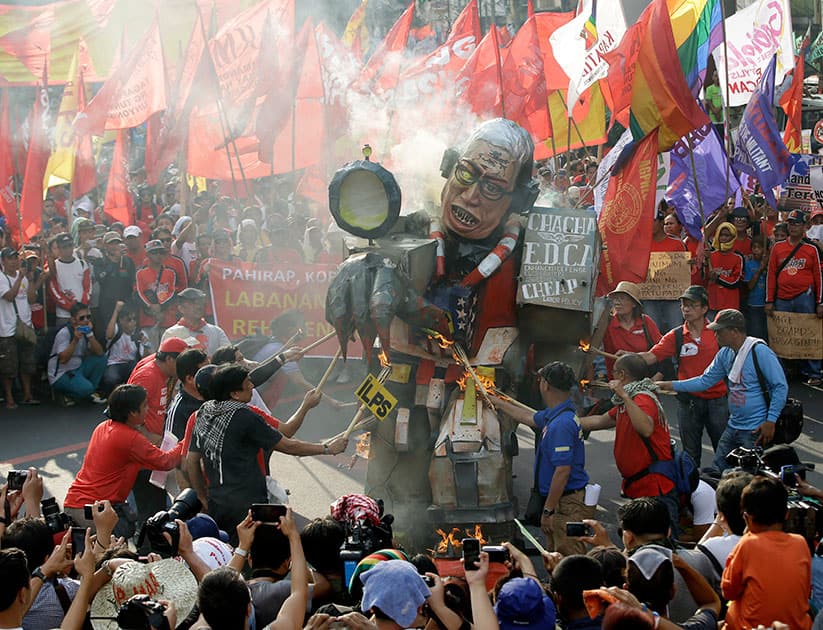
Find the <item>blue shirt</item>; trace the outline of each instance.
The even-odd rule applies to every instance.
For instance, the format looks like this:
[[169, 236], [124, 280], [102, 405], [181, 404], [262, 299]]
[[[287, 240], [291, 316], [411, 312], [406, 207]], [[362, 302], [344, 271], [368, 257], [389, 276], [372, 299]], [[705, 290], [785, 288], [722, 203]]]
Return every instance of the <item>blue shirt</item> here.
[[[747, 302], [748, 306], [757, 307], [762, 307], [765, 305], [766, 289], [766, 278], [767, 274], [765, 269], [760, 275], [755, 286], [749, 292]], [[752, 259], [744, 260], [744, 281], [748, 283], [754, 277], [760, 266], [760, 262]]]
[[[727, 381], [729, 392], [728, 398], [730, 414], [728, 424], [732, 429], [747, 430], [754, 430], [767, 420], [775, 423], [786, 403], [788, 391], [785, 375], [778, 359], [772, 350], [762, 343], [758, 343], [752, 348], [743, 365], [741, 383], [737, 384]], [[675, 381], [672, 386], [676, 392], [692, 392], [703, 391], [728, 376], [737, 354], [729, 347], [722, 347], [701, 376], [682, 381]], [[765, 380], [771, 399], [768, 409], [755, 371], [752, 354], [757, 351], [758, 364]]]
[[535, 459], [535, 476], [537, 477], [539, 490], [542, 495], [548, 495], [554, 473], [558, 466], [571, 466], [570, 476], [563, 491], [584, 489], [590, 478], [585, 470], [585, 450], [580, 426], [571, 400], [567, 400], [556, 407], [539, 411], [534, 415], [534, 421], [541, 434], [538, 453]]

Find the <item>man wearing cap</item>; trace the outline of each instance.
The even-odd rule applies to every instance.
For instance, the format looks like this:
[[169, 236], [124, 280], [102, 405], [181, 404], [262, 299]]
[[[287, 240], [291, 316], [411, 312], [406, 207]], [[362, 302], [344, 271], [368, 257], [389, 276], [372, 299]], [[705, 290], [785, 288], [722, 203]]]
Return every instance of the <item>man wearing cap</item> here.
[[177, 306], [181, 317], [176, 324], [168, 328], [162, 336], [162, 341], [175, 336], [184, 339], [194, 338], [205, 351], [210, 358], [218, 348], [224, 345], [230, 344], [230, 340], [222, 328], [216, 325], [207, 323], [205, 319], [206, 294], [202, 291], [192, 287], [188, 287], [177, 295]]
[[74, 241], [69, 233], [61, 233], [56, 238], [59, 255], [54, 261], [54, 273], [50, 276], [49, 292], [56, 305], [56, 326], [62, 326], [69, 322], [71, 307], [77, 303], [88, 304], [91, 294], [91, 269], [86, 262], [75, 256], [74, 251]]
[[123, 239], [117, 231], [108, 231], [103, 237], [104, 257], [94, 263], [94, 275], [99, 289], [98, 298], [98, 304], [95, 315], [95, 329], [100, 335], [111, 318], [115, 305], [119, 301], [129, 303], [134, 296], [135, 268], [133, 263], [123, 250]]
[[[145, 389], [147, 397], [147, 408], [144, 423], [140, 430], [152, 444], [158, 445], [162, 442], [169, 395], [176, 380], [176, 362], [178, 355], [190, 347], [183, 339], [171, 338], [161, 343], [157, 352], [142, 359], [137, 365], [128, 380], [129, 384], [140, 385]], [[150, 471], [141, 469], [134, 487], [134, 493], [138, 508], [138, 520], [143, 520], [166, 507], [166, 491], [149, 483]]]
[[402, 560], [387, 560], [377, 564], [372, 568], [359, 576], [363, 584], [363, 595], [361, 606], [363, 613], [371, 616], [371, 620], [379, 628], [388, 630], [417, 627], [422, 627], [426, 622], [423, 612], [423, 606], [432, 594], [412, 563]]
[[[768, 264], [765, 313], [770, 317], [775, 311], [797, 313], [816, 313], [818, 318], [823, 318], [823, 281], [821, 277], [821, 260], [820, 253], [814, 245], [805, 239], [805, 216], [802, 211], [792, 210], [787, 219], [789, 236], [786, 241], [775, 243], [771, 251]], [[801, 370], [809, 385], [820, 385], [823, 377], [823, 366], [820, 359], [800, 361]]]
[[143, 266], [146, 255], [146, 251], [142, 241], [142, 232], [141, 228], [135, 225], [130, 225], [123, 230], [123, 237], [126, 248], [126, 254], [133, 262], [135, 269], [138, 269]]
[[[706, 289], [698, 285], [692, 285], [679, 297], [684, 324], [670, 331], [649, 351], [640, 354], [649, 366], [673, 356], [676, 363], [678, 379], [684, 380], [700, 375], [711, 363], [720, 349], [714, 332], [707, 328], [708, 296]], [[678, 394], [678, 423], [683, 449], [690, 454], [699, 468], [702, 449], [702, 435], [705, 428], [708, 433], [715, 451], [726, 427], [728, 415], [727, 388], [725, 382], [721, 381], [704, 392]]]
[[71, 308], [69, 322], [59, 330], [55, 336], [47, 366], [47, 375], [53, 390], [66, 396], [65, 406], [73, 405], [75, 401], [90, 398], [96, 403], [106, 403], [105, 398], [100, 397], [95, 393], [103, 374], [106, 364], [105, 350], [92, 333], [90, 310], [85, 304], [75, 303]]
[[0, 377], [2, 375], [7, 408], [13, 409], [17, 406], [13, 396], [13, 383], [19, 374], [23, 392], [23, 404], [40, 404], [33, 397], [31, 389], [32, 375], [37, 372], [35, 345], [16, 338], [17, 318], [33, 330], [30, 304], [36, 301], [38, 288], [43, 281], [35, 282], [30, 281], [30, 273], [20, 267], [19, 255], [16, 249], [7, 247], [0, 250], [0, 258], [3, 268], [3, 280], [0, 284], [0, 348]]
[[[762, 340], [746, 336], [746, 324], [742, 313], [733, 309], [724, 309], [718, 313], [714, 321], [707, 328], [715, 332], [720, 349], [714, 359], [701, 376], [679, 381], [663, 381], [656, 383], [661, 389], [682, 392], [704, 392], [726, 378], [729, 390], [728, 398], [730, 417], [715, 452], [714, 467], [721, 472], [727, 468], [726, 455], [739, 446], [751, 448], [758, 444], [766, 446], [773, 440], [776, 422], [786, 402], [788, 388], [784, 372], [776, 355]], [[758, 365], [766, 384], [770, 397], [768, 405], [763, 395], [754, 362], [755, 351]]]
[[177, 283], [177, 277], [174, 270], [162, 263], [167, 251], [164, 245], [158, 240], [151, 240], [146, 245], [148, 264], [136, 271], [136, 293], [142, 304], [140, 319], [140, 326], [146, 334], [152, 346], [156, 347], [162, 330], [174, 323], [174, 309], [175, 287]]

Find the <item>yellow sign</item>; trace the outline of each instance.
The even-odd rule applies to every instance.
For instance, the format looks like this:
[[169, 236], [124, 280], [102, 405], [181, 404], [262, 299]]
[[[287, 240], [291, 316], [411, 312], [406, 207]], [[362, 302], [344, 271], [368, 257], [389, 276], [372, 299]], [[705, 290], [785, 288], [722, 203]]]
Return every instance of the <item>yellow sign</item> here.
[[786, 359], [819, 359], [823, 354], [823, 327], [819, 318], [813, 313], [797, 313], [774, 311], [772, 315], [767, 318], [769, 345], [778, 357]]
[[372, 374], [368, 374], [364, 380], [355, 392], [357, 397], [379, 420], [383, 421], [399, 402]]
[[665, 300], [676, 300], [691, 283], [691, 278], [689, 262], [691, 254], [685, 252], [652, 252], [650, 255], [648, 276], [646, 282], [640, 285], [642, 299]]

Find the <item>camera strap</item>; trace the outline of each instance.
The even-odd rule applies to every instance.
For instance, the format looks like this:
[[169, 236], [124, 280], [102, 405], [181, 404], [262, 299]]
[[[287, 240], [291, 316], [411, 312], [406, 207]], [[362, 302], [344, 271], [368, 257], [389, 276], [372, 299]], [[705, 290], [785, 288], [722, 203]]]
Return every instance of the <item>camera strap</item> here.
[[[72, 604], [72, 601], [64, 585], [56, 578], [52, 578], [46, 581], [52, 585], [54, 589], [64, 613], [67, 614]], [[82, 629], [85, 630], [93, 630], [93, 629], [88, 611], [84, 618]]]

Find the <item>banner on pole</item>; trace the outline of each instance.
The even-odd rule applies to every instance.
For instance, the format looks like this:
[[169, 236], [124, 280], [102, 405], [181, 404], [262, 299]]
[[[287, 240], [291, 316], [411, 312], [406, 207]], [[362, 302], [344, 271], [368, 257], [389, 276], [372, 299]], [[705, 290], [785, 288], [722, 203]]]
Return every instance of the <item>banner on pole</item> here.
[[793, 155], [794, 163], [784, 186], [785, 197], [784, 204], [786, 210], [800, 210], [808, 214], [813, 210], [820, 208], [823, 200], [823, 156], [815, 155]]

